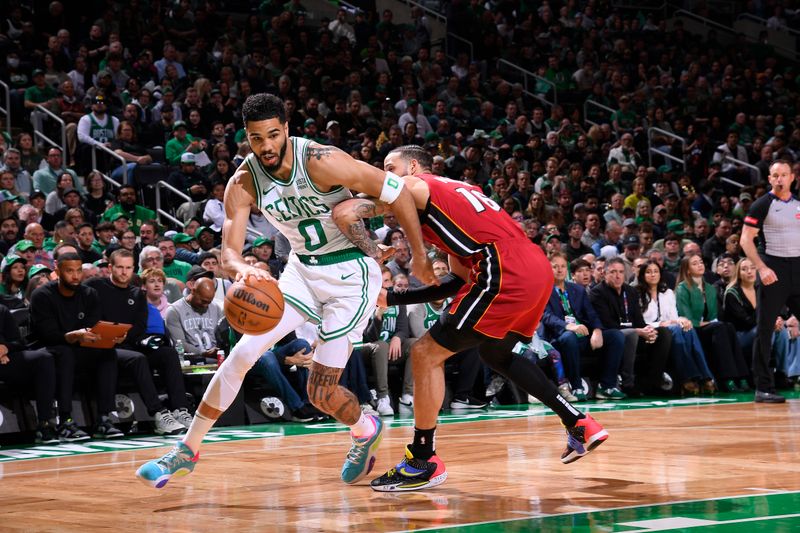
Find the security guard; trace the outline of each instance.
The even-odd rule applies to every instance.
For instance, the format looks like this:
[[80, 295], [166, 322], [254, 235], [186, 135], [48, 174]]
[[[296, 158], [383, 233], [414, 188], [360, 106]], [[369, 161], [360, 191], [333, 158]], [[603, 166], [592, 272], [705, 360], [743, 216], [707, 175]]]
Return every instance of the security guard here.
[[[778, 315], [786, 305], [795, 316], [800, 316], [800, 201], [792, 194], [791, 187], [795, 177], [790, 163], [778, 161], [770, 166], [769, 181], [773, 189], [753, 203], [744, 221], [744, 227], [740, 243], [747, 256], [757, 267], [760, 279], [757, 302], [757, 338], [754, 344], [753, 361], [753, 372], [756, 386], [755, 401], [766, 403], [784, 403], [786, 399], [775, 391], [774, 378], [769, 364], [772, 337]], [[758, 234], [761, 246], [757, 249], [754, 240]]]

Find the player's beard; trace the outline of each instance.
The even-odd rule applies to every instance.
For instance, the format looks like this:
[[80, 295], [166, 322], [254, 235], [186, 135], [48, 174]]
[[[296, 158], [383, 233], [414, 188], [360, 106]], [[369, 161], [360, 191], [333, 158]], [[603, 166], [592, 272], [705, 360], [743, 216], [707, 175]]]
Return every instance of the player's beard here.
[[272, 173], [280, 169], [283, 160], [285, 156], [287, 144], [287, 139], [284, 135], [284, 141], [282, 145], [278, 154], [277, 161], [274, 165], [268, 165], [264, 164], [263, 158], [275, 155], [265, 151], [259, 154], [259, 158], [262, 164], [267, 171]]
[[79, 290], [80, 284], [81, 283], [75, 284], [71, 284], [62, 279], [61, 278], [60, 282], [66, 289], [73, 292], [77, 292]]

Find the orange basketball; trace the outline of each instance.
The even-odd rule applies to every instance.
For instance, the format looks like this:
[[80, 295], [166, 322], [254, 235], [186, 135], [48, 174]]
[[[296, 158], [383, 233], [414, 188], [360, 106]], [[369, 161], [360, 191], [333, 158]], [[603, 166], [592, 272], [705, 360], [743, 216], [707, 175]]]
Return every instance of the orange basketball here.
[[281, 319], [284, 309], [284, 298], [276, 283], [264, 280], [256, 280], [250, 276], [247, 283], [243, 281], [236, 282], [228, 290], [225, 297], [224, 313], [230, 326], [240, 333], [256, 335], [265, 333], [273, 329]]

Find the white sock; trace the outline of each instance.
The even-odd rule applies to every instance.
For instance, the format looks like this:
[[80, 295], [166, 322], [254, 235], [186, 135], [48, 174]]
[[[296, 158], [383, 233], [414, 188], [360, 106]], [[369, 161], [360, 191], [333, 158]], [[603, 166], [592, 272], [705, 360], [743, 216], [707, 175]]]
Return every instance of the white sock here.
[[199, 452], [200, 446], [204, 438], [216, 421], [205, 417], [196, 412], [189, 429], [182, 441], [183, 443], [193, 451], [195, 455]]
[[350, 426], [351, 431], [354, 437], [359, 438], [366, 436], [371, 436], [375, 432], [376, 428], [372, 418], [362, 412], [360, 418], [354, 425]]

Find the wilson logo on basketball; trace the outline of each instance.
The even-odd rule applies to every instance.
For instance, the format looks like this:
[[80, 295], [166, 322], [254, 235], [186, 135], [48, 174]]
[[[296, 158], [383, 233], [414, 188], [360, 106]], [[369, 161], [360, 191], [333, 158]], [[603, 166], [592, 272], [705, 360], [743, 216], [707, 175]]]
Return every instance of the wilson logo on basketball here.
[[233, 298], [240, 300], [266, 312], [270, 310], [270, 305], [254, 297], [254, 295], [242, 289], [236, 289], [233, 294]]

